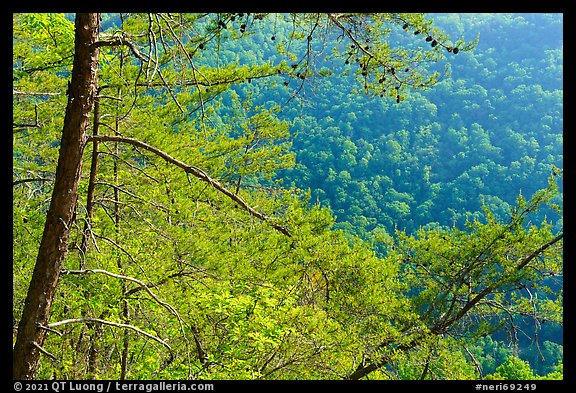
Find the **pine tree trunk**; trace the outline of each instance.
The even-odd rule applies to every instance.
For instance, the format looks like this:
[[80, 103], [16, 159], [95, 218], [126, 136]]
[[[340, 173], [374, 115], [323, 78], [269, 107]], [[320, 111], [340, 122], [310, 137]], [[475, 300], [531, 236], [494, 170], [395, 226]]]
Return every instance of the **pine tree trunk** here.
[[86, 131], [89, 127], [90, 117], [97, 88], [97, 78], [99, 50], [96, 46], [91, 46], [98, 38], [100, 15], [96, 13], [79, 14], [75, 18], [75, 52], [67, 106], [65, 115], [54, 187], [36, 262], [18, 328], [17, 337], [13, 352], [13, 378], [21, 380], [34, 378], [46, 332], [44, 328], [48, 323], [51, 306], [57, 286], [62, 265], [67, 253], [70, 230], [74, 222], [79, 183], [82, 167], [82, 155], [86, 141]]

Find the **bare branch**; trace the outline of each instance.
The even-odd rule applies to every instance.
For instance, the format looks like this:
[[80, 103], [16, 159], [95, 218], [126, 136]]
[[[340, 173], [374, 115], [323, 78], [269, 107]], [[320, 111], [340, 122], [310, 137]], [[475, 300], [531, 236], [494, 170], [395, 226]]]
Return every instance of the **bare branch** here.
[[95, 42], [91, 45], [91, 49], [107, 46], [121, 46], [125, 45], [129, 47], [133, 54], [139, 59], [146, 62], [144, 55], [136, 48], [135, 44], [124, 35], [114, 34], [116, 35], [109, 35], [101, 34], [99, 38], [110, 38], [113, 40], [100, 40]]
[[[87, 269], [85, 270], [63, 270], [61, 274], [85, 274], [98, 273], [124, 280], [134, 282], [146, 291], [154, 300], [165, 308], [178, 319], [183, 336], [187, 343], [189, 343], [185, 335], [183, 322], [180, 316], [173, 306], [161, 300], [144, 282], [129, 276], [122, 275], [99, 269]], [[205, 355], [198, 337], [198, 331], [196, 327], [192, 325], [192, 329], [200, 360], [203, 364], [205, 361]]]
[[62, 94], [59, 92], [53, 92], [55, 93], [49, 92], [31, 92], [19, 91], [13, 90], [13, 95], [22, 96], [20, 95], [37, 96], [54, 96]]
[[48, 327], [38, 324], [38, 327], [45, 330], [53, 333], [59, 336], [63, 336], [63, 333], [60, 332], [56, 330], [48, 328]]
[[133, 282], [140, 286], [158, 303], [167, 309], [173, 314], [179, 318], [177, 313], [173, 307], [169, 304], [163, 301], [156, 296], [148, 287], [145, 283], [139, 280], [129, 276], [122, 275], [99, 269], [86, 269], [84, 270], [64, 270], [60, 273], [65, 274], [85, 274], [98, 273], [110, 276], [116, 278]]
[[480, 377], [480, 379], [483, 379], [483, 376], [482, 367], [472, 352], [465, 346], [463, 346], [463, 348], [474, 364], [475, 367]]
[[15, 180], [13, 182], [13, 186], [24, 183], [31, 182], [35, 182], [39, 181], [43, 182], [52, 181], [55, 179], [49, 178], [45, 178], [42, 177], [38, 178], [30, 178]]
[[42, 353], [50, 358], [55, 361], [59, 361], [59, 359], [57, 357], [46, 350], [44, 348], [34, 341], [31, 344], [35, 347]]
[[78, 318], [74, 319], [68, 319], [49, 324], [48, 327], [51, 328], [71, 323], [98, 323], [111, 326], [130, 329], [151, 339], [161, 344], [172, 352], [172, 348], [164, 341], [159, 338], [152, 335], [144, 331], [139, 328], [129, 324], [117, 323], [101, 319], [95, 318]]

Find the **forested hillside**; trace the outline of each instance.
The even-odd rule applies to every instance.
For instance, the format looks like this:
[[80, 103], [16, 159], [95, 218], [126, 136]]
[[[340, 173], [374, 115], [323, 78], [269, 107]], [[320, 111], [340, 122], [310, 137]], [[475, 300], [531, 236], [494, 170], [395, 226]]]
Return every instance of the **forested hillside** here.
[[479, 214], [483, 203], [502, 216], [506, 215], [519, 192], [527, 196], [545, 185], [552, 168], [563, 166], [563, 120], [562, 15], [531, 14], [527, 15], [493, 14], [431, 15], [438, 25], [455, 34], [469, 37], [479, 33], [481, 38], [474, 52], [462, 53], [452, 62], [451, 75], [426, 92], [412, 92], [401, 102], [374, 100], [361, 94], [349, 94], [351, 82], [323, 82], [322, 86], [330, 93], [310, 93], [303, 117], [298, 118], [295, 130], [306, 129], [294, 138], [294, 148], [300, 166], [283, 175], [301, 187], [311, 187], [313, 199], [331, 206], [340, 224], [346, 230], [363, 236], [378, 227], [392, 234], [395, 228], [412, 232], [424, 225], [462, 226], [467, 218]]
[[563, 141], [563, 20], [561, 14], [156, 14], [13, 14], [13, 374], [20, 379], [562, 379], [563, 249], [562, 193]]
[[[279, 179], [311, 192], [311, 204], [328, 206], [337, 219], [335, 227], [370, 241], [375, 250], [385, 253], [390, 244], [390, 235], [399, 230], [414, 233], [420, 228], [462, 228], [468, 220], [481, 219], [484, 206], [501, 218], [507, 217], [519, 194], [530, 195], [545, 186], [550, 173], [563, 166], [563, 14], [491, 14], [430, 14], [436, 25], [456, 36], [481, 37], [474, 51], [459, 54], [450, 64], [450, 71], [433, 89], [407, 93], [401, 101], [376, 99], [363, 93], [355, 82], [353, 57], [333, 71], [341, 78], [317, 78], [311, 86], [299, 92], [303, 97], [295, 109], [286, 109], [286, 118], [293, 120], [293, 150], [296, 155], [297, 166], [280, 172]], [[545, 373], [556, 360], [547, 365], [546, 359], [561, 359], [562, 327], [549, 325], [543, 333], [548, 353], [545, 357], [530, 336], [521, 339], [524, 355], [539, 372]], [[248, 46], [246, 53], [274, 59], [270, 41], [262, 32], [257, 50]], [[562, 214], [542, 208], [533, 220], [548, 219], [557, 230], [563, 226]], [[278, 97], [278, 91], [260, 91], [262, 103], [289, 100], [292, 90], [287, 87], [285, 95]], [[390, 38], [411, 46], [401, 31]], [[556, 202], [561, 204], [562, 186], [561, 181]], [[324, 59], [318, 57], [316, 67], [322, 68]], [[488, 367], [492, 372], [498, 364]]]

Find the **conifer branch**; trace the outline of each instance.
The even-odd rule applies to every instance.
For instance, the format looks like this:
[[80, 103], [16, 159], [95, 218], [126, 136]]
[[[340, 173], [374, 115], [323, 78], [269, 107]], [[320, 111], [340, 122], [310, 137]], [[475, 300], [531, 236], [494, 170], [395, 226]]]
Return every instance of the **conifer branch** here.
[[[500, 286], [510, 277], [505, 276], [496, 282], [488, 286], [469, 301], [453, 316], [444, 320], [430, 329], [429, 333], [423, 333], [418, 335], [407, 343], [397, 346], [395, 352], [405, 352], [417, 346], [428, 335], [435, 335], [444, 333], [448, 327], [452, 325], [465, 316], [469, 311], [486, 297]], [[357, 380], [362, 378], [384, 366], [390, 359], [390, 355], [386, 354], [376, 361], [371, 362], [367, 364], [360, 364], [354, 372], [347, 377], [347, 379]], [[526, 267], [528, 263], [541, 254], [547, 249], [559, 241], [563, 238], [563, 232], [556, 236], [556, 237], [540, 246], [526, 257], [522, 258], [520, 263], [514, 268], [518, 271]], [[384, 342], [377, 347], [382, 348], [390, 343]]]
[[196, 167], [187, 164], [171, 156], [165, 152], [157, 148], [139, 140], [132, 138], [120, 136], [102, 135], [88, 136], [88, 141], [98, 141], [102, 142], [107, 141], [128, 143], [134, 146], [140, 147], [155, 154], [170, 163], [182, 169], [187, 173], [194, 175], [197, 178], [209, 184], [217, 190], [228, 197], [239, 205], [251, 215], [269, 224], [276, 230], [291, 238], [291, 234], [286, 228], [271, 221], [270, 217], [259, 212], [252, 207], [238, 195], [228, 189], [219, 182], [211, 177], [202, 170]]

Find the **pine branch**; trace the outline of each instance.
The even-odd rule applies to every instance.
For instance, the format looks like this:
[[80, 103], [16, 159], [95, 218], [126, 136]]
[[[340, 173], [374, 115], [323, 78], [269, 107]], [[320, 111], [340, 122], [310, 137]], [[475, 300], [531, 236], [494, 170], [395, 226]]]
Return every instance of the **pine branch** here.
[[[122, 275], [99, 269], [88, 269], [84, 270], [63, 270], [61, 274], [85, 274], [98, 273], [124, 280], [134, 282], [147, 292], [156, 302], [164, 307], [178, 319], [184, 339], [188, 342], [185, 336], [184, 325], [180, 316], [173, 306], [161, 300], [144, 282], [129, 276]], [[204, 362], [205, 354], [198, 337], [198, 331], [196, 327], [192, 325], [192, 329], [197, 350], [201, 362]]]
[[[431, 328], [429, 333], [418, 335], [407, 343], [400, 345], [396, 348], [396, 352], [404, 352], [415, 347], [425, 338], [427, 334], [433, 334], [431, 335], [441, 334], [450, 326], [462, 318], [469, 311], [487, 296], [494, 291], [508, 279], [508, 276], [505, 276], [496, 282], [488, 286], [465, 304], [454, 316], [443, 321], [437, 325]], [[346, 378], [355, 380], [360, 379], [377, 370], [384, 366], [390, 359], [390, 355], [386, 355], [376, 361], [371, 362], [366, 365], [362, 364], [351, 374]], [[521, 259], [520, 263], [514, 268], [518, 271], [527, 266], [530, 261], [537, 257], [550, 247], [559, 241], [563, 238], [563, 232], [557, 236], [539, 247], [527, 256]], [[384, 347], [386, 343], [382, 343], [379, 347]]]
[[[483, 290], [477, 294], [474, 298], [467, 302], [464, 306], [458, 313], [448, 320], [437, 326], [432, 329], [433, 332], [441, 332], [447, 327], [460, 319], [479, 302], [495, 290], [509, 278], [508, 276], [504, 276], [499, 280], [491, 285], [488, 286]], [[515, 268], [516, 272], [527, 266], [528, 263], [541, 254], [547, 249], [559, 241], [563, 238], [563, 232], [553, 239], [544, 244], [527, 256], [523, 258], [519, 264]]]
[[140, 147], [153, 153], [170, 163], [182, 169], [187, 173], [191, 174], [203, 181], [206, 182], [238, 204], [251, 215], [269, 224], [276, 230], [291, 238], [291, 233], [285, 228], [277, 224], [272, 222], [270, 217], [259, 212], [252, 207], [238, 195], [229, 190], [216, 180], [212, 178], [199, 168], [189, 165], [173, 157], [161, 150], [137, 139], [119, 136], [102, 135], [96, 136], [89, 136], [87, 141], [98, 141], [100, 142], [107, 141], [128, 143], [134, 146]]

